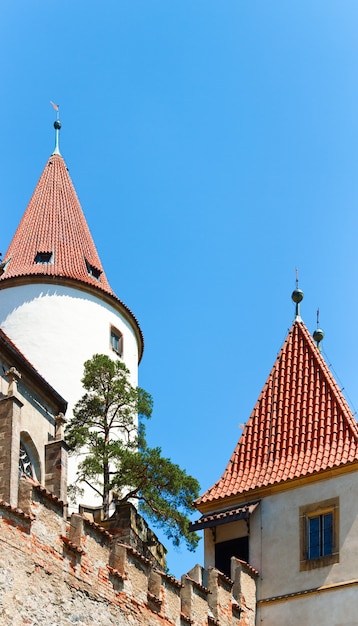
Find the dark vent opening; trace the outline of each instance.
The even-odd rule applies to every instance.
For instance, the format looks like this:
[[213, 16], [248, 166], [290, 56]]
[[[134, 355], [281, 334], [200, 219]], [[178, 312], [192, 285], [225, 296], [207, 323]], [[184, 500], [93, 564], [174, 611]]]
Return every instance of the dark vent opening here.
[[0, 253], [0, 275], [1, 277], [4, 273], [9, 263], [10, 259], [10, 258], [6, 260], [3, 261], [1, 257], [3, 256]]
[[53, 259], [53, 253], [51, 252], [38, 252], [36, 255], [35, 259], [35, 263], [40, 264], [48, 264], [52, 263]]
[[100, 280], [101, 270], [92, 265], [85, 259], [87, 270], [89, 275], [93, 277], [97, 280]]

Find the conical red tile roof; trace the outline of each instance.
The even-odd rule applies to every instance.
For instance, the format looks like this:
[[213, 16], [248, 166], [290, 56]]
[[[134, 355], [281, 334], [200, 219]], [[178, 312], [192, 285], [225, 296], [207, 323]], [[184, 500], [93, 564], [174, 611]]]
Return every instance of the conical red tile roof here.
[[[108, 282], [64, 160], [59, 154], [52, 154], [45, 167], [31, 199], [4, 258], [5, 270], [1, 277], [0, 281], [6, 281], [10, 278], [39, 275], [75, 279], [113, 295], [114, 294]], [[51, 254], [51, 261], [47, 263], [39, 262], [42, 254]]]
[[302, 477], [358, 460], [358, 425], [336, 382], [303, 322], [297, 319], [293, 324], [231, 458], [222, 477], [195, 502], [197, 506], [248, 492], [249, 497], [259, 488]]
[[130, 310], [113, 292], [108, 282], [74, 187], [64, 160], [59, 153], [54, 153], [49, 159], [44, 169], [25, 212], [0, 266], [0, 290], [19, 281], [64, 280], [75, 281], [81, 284], [81, 288], [89, 287], [108, 295], [129, 319], [135, 330], [139, 345], [139, 361], [143, 352], [144, 339], [138, 321]]

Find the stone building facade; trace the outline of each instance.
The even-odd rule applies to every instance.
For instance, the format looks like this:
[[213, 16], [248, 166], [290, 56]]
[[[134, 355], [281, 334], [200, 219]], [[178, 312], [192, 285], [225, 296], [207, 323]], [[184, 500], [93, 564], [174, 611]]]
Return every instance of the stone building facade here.
[[19, 474], [19, 470], [39, 482], [58, 497], [66, 501], [67, 487], [67, 447], [64, 441], [64, 427], [67, 403], [34, 368], [5, 333], [0, 328], [0, 497], [13, 506], [17, 506]]

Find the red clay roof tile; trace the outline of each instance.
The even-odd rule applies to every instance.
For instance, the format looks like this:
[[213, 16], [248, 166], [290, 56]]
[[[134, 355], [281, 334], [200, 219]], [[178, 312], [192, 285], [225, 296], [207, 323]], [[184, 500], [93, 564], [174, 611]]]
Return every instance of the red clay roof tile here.
[[321, 471], [358, 459], [358, 425], [327, 365], [302, 320], [295, 320], [222, 477], [195, 502], [197, 506], [229, 497], [250, 492], [258, 488]]

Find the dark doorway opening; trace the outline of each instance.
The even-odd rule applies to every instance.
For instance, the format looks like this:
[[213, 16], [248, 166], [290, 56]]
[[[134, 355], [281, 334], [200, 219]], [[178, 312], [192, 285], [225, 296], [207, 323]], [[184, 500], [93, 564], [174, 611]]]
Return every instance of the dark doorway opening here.
[[231, 576], [231, 557], [234, 556], [246, 562], [249, 562], [249, 536], [245, 536], [240, 538], [218, 543], [215, 546], [215, 567], [220, 571], [230, 578]]

